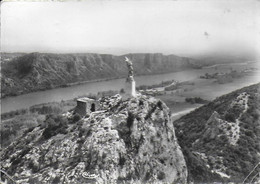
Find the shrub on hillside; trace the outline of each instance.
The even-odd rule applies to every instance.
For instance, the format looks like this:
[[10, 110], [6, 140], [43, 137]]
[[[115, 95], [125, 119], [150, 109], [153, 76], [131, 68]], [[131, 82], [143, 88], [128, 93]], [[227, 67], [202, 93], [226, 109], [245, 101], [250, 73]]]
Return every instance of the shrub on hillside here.
[[47, 139], [59, 133], [66, 134], [67, 132], [68, 122], [66, 118], [60, 115], [59, 115], [49, 114], [51, 115], [47, 115], [46, 118], [45, 122], [44, 122], [46, 127], [44, 131], [43, 132], [42, 136], [46, 139]]
[[158, 173], [158, 179], [161, 180], [165, 179], [165, 173], [161, 171]]
[[7, 119], [13, 118], [14, 117], [18, 115], [28, 114], [26, 113], [28, 113], [28, 109], [21, 109], [17, 110], [4, 113], [1, 114], [1, 118], [2, 120]]
[[121, 88], [120, 91], [121, 94], [125, 93], [125, 92], [124, 88]]
[[129, 110], [127, 120], [127, 126], [129, 129], [130, 131], [130, 129], [133, 124], [135, 117], [135, 115], [131, 112]]
[[49, 114], [53, 113], [54, 114], [58, 114], [62, 112], [62, 109], [60, 104], [59, 104], [54, 103], [54, 104], [38, 105], [37, 107], [37, 105], [30, 107], [30, 112], [34, 113], [35, 112], [39, 113], [40, 114]]
[[72, 123], [74, 123], [78, 122], [81, 118], [81, 117], [77, 112], [74, 116], [73, 114], [72, 121]]
[[159, 100], [157, 103], [158, 109], [159, 107], [162, 111], [163, 107], [162, 105], [163, 105], [161, 101]]
[[231, 113], [226, 113], [225, 116], [225, 120], [229, 122], [235, 122], [236, 118], [234, 113], [230, 112]]

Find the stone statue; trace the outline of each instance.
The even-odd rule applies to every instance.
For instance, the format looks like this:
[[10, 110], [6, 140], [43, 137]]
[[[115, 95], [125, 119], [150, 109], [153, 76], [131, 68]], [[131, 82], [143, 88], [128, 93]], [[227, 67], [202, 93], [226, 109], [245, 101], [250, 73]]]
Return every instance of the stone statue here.
[[133, 61], [129, 60], [129, 58], [125, 56], [125, 60], [128, 68], [128, 78], [132, 78], [133, 76], [133, 69], [132, 62]]
[[133, 75], [133, 70], [132, 61], [127, 57], [125, 57], [125, 61], [127, 65], [128, 71], [128, 75], [126, 79], [124, 91], [125, 91], [123, 98], [126, 99], [130, 97], [135, 97], [136, 95], [136, 88], [135, 81]]

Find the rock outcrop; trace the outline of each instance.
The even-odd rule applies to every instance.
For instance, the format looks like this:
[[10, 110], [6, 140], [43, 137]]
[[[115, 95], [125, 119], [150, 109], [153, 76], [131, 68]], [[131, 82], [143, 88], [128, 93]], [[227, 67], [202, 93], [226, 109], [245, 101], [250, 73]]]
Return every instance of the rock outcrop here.
[[185, 69], [194, 67], [194, 60], [189, 58], [179, 57], [174, 55], [152, 54], [130, 54], [119, 56], [100, 54], [56, 54], [32, 53], [12, 58], [10, 58], [10, 61], [4, 61], [1, 63], [2, 71], [2, 97], [15, 95], [53, 88], [60, 86], [64, 86], [79, 82], [86, 81], [100, 80], [126, 77], [127, 69], [124, 61], [126, 56], [133, 61], [133, 67], [136, 75], [141, 75], [165, 73], [169, 72], [180, 71]]
[[[164, 103], [157, 99], [141, 95], [124, 101], [118, 95], [112, 98], [105, 98], [100, 100], [104, 110], [94, 112], [88, 117], [83, 118], [79, 121], [75, 123], [65, 124], [60, 120], [53, 122], [54, 126], [45, 134], [48, 127], [40, 126], [30, 130], [22, 137], [16, 141], [2, 152], [2, 168], [18, 182], [23, 183], [125, 183], [186, 183], [187, 179], [187, 169], [183, 155], [176, 138], [168, 107]], [[67, 112], [63, 117], [70, 119], [71, 115]]]

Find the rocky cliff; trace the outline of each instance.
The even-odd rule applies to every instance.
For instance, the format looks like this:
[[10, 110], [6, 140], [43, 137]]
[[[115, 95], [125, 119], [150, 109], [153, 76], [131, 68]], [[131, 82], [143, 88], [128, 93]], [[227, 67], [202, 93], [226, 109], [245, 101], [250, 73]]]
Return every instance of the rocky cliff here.
[[65, 86], [71, 83], [83, 81], [89, 81], [124, 77], [127, 69], [124, 61], [126, 56], [132, 60], [135, 73], [135, 75], [142, 75], [164, 73], [178, 71], [194, 67], [194, 60], [188, 58], [180, 57], [174, 55], [152, 54], [131, 54], [120, 56], [101, 54], [54, 54], [33, 53], [15, 57], [14, 58], [10, 57], [8, 61], [2, 61], [2, 75], [1, 79], [2, 85], [2, 97], [14, 95], [17, 95], [34, 91], [48, 89], [59, 86]]
[[26, 134], [2, 151], [2, 169], [8, 173], [15, 180], [19, 183], [125, 183], [186, 183], [187, 179], [187, 170], [184, 158], [175, 136], [174, 128], [171, 120], [168, 107], [162, 102], [154, 98], [144, 96], [140, 96], [124, 101], [118, 95], [111, 98], [106, 98], [101, 100], [102, 110], [91, 113], [89, 117], [78, 119], [70, 113], [64, 114], [62, 116], [49, 116], [43, 125], [30, 129]]
[[189, 181], [194, 181], [195, 183], [206, 182], [229, 182], [242, 183], [245, 179], [245, 183], [257, 183], [260, 181], [257, 174], [260, 172], [260, 168], [258, 166], [255, 171], [254, 168], [260, 160], [260, 118], [260, 105], [259, 90], [260, 84], [249, 86], [220, 97], [208, 104], [186, 115], [174, 122], [177, 137], [183, 150], [187, 165], [189, 174]]

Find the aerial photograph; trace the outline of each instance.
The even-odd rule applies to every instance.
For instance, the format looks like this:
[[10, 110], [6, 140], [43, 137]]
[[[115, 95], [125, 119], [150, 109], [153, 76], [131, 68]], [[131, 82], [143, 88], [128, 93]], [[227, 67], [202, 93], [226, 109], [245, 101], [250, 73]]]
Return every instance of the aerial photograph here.
[[0, 69], [1, 88], [0, 149], [0, 184], [260, 184], [260, 0], [252, 0], [101, 0], [3, 0], [1, 4]]

